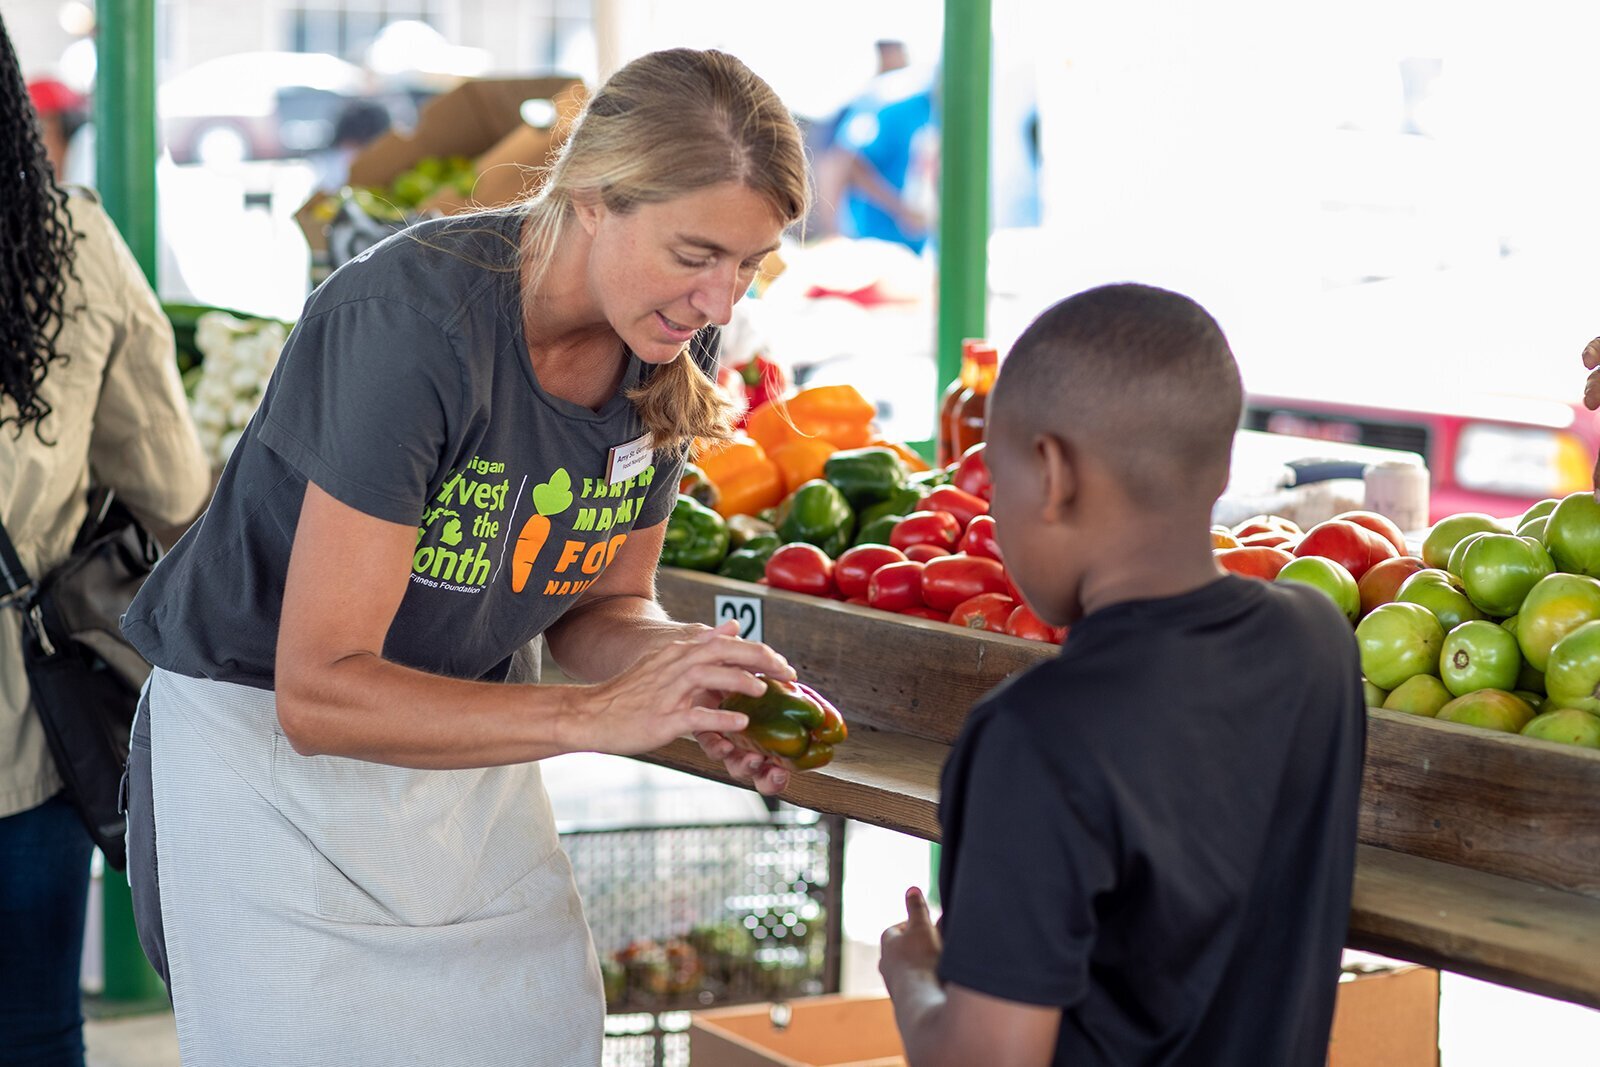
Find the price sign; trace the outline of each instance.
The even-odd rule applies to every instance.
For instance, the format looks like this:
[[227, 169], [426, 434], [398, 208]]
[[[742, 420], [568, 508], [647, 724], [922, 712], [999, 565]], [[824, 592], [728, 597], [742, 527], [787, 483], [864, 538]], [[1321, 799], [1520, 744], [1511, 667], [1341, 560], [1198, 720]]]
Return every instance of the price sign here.
[[739, 625], [739, 636], [752, 641], [762, 641], [762, 600], [756, 597], [717, 595], [715, 599], [715, 620], [718, 625], [732, 619]]

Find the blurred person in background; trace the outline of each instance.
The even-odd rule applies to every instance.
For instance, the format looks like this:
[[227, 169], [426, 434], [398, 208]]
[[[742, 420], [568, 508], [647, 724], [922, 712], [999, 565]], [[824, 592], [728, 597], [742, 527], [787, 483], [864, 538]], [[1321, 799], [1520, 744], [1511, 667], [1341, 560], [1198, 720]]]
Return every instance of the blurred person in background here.
[[832, 226], [825, 217], [819, 219], [826, 230], [855, 238], [872, 238], [894, 242], [920, 253], [928, 237], [932, 210], [918, 190], [930, 192], [937, 144], [933, 112], [934, 79], [931, 68], [910, 67], [904, 43], [892, 40], [876, 41], [879, 70], [866, 89], [841, 111], [817, 168], [818, 196], [824, 214], [832, 208]]
[[316, 189], [334, 193], [347, 183], [351, 163], [362, 148], [388, 131], [392, 124], [390, 110], [382, 103], [372, 99], [356, 98], [347, 102], [336, 117], [329, 147], [311, 157], [311, 162], [316, 174]]
[[27, 83], [27, 94], [36, 115], [42, 142], [55, 179], [60, 182], [69, 182], [68, 160], [69, 146], [73, 138], [88, 120], [88, 101], [64, 83], [54, 78], [36, 78]]
[[[4, 24], [0, 21], [0, 169], [6, 176], [0, 210], [5, 256], [0, 269], [0, 517], [28, 574], [39, 579], [66, 558], [86, 515], [89, 484], [109, 486], [142, 520], [172, 526], [192, 517], [203, 505], [210, 478], [187, 409], [176, 366], [171, 327], [133, 257], [93, 195], [57, 184], [42, 131]], [[17, 611], [0, 609], [0, 1063], [33, 1067], [80, 1067], [84, 1063], [79, 985], [92, 844], [68, 800], [29, 698]]]

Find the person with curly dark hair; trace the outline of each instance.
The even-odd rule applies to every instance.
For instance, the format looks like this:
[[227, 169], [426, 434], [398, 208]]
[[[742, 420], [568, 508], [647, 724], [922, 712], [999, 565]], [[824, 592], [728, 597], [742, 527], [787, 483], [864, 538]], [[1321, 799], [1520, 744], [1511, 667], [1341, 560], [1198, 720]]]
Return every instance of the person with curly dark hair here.
[[[85, 520], [90, 482], [111, 488], [139, 517], [156, 524], [176, 525], [200, 510], [210, 486], [209, 471], [188, 414], [176, 366], [171, 327], [131, 253], [91, 192], [62, 189], [53, 176], [15, 52], [0, 20], [0, 235], [0, 511], [0, 517], [28, 574], [43, 575], [68, 556], [76, 533]], [[92, 844], [76, 813], [61, 794], [62, 783], [29, 700], [17, 611], [0, 610], [0, 1064], [79, 1067], [84, 1063], [79, 984]]]

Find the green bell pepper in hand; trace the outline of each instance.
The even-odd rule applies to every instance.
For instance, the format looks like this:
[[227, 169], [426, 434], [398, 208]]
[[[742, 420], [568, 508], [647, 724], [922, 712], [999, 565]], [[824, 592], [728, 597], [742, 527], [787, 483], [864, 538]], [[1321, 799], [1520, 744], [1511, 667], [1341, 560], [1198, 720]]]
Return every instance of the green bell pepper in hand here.
[[832, 758], [834, 746], [846, 739], [848, 731], [840, 713], [824, 698], [803, 683], [786, 681], [758, 675], [767, 685], [766, 693], [757, 698], [740, 692], [728, 695], [720, 705], [723, 709], [741, 712], [750, 717], [746, 729], [729, 737], [738, 746], [771, 758], [791, 770], [809, 770], [826, 765]]
[[715, 512], [685, 495], [680, 494], [669, 518], [662, 548], [661, 564], [703, 571], [714, 571], [728, 552], [729, 536], [725, 521]]
[[850, 546], [850, 539], [855, 527], [854, 512], [839, 490], [824, 479], [815, 479], [802, 484], [779, 505], [776, 526], [783, 543], [804, 542], [821, 548], [831, 557], [835, 557]]
[[891, 492], [906, 485], [908, 472], [903, 461], [892, 450], [882, 447], [868, 447], [835, 452], [826, 459], [823, 470], [823, 478], [837, 488], [853, 508], [861, 509], [887, 500]]

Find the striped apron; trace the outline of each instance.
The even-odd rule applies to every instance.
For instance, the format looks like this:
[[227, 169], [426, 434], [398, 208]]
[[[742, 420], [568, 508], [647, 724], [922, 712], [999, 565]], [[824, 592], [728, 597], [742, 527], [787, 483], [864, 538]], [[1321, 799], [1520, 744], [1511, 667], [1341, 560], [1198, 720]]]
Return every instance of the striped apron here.
[[600, 1063], [604, 1004], [597, 962], [566, 855], [562, 852], [537, 764], [457, 771], [410, 770], [337, 757], [297, 755], [280, 731], [273, 693], [229, 683], [189, 678], [156, 669], [147, 693], [159, 900], [181, 1054], [186, 1067], [460, 1065], [541, 1065], [587, 1067]]

